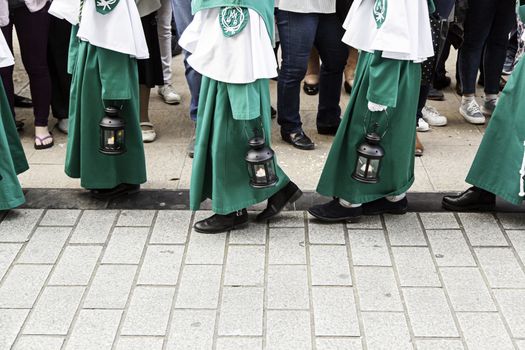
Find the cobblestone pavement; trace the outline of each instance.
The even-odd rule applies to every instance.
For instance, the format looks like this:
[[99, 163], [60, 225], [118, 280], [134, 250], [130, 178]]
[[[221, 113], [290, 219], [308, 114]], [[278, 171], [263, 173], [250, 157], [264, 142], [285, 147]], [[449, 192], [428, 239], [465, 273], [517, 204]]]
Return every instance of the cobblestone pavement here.
[[155, 350], [160, 349], [285, 349], [432, 349], [525, 349], [525, 218], [523, 214], [410, 213], [404, 216], [370, 217], [358, 224], [321, 225], [310, 220], [305, 212], [286, 212], [276, 221], [221, 235], [201, 235], [190, 230], [192, 222], [210, 213], [200, 212], [194, 216], [188, 211], [135, 211], [17, 210], [9, 213], [0, 224], [0, 349], [75, 349]]

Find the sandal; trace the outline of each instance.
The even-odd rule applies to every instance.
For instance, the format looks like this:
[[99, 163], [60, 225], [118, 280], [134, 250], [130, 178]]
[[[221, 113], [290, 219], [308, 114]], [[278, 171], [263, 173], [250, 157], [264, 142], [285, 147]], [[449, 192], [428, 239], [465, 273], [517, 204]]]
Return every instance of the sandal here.
[[[54, 143], [54, 140], [51, 132], [50, 135], [46, 136], [42, 138], [35, 135], [35, 139], [34, 148], [37, 150], [42, 150], [47, 149], [53, 147]], [[44, 144], [44, 141], [49, 139], [52, 139], [52, 142], [48, 144]], [[40, 141], [40, 145], [39, 146], [36, 142], [36, 140], [38, 140]]]
[[[149, 143], [153, 142], [156, 138], [156, 132], [155, 132], [153, 124], [150, 122], [141, 122], [140, 125], [142, 134], [143, 142], [145, 143]], [[144, 127], [149, 128], [149, 129], [144, 130]]]

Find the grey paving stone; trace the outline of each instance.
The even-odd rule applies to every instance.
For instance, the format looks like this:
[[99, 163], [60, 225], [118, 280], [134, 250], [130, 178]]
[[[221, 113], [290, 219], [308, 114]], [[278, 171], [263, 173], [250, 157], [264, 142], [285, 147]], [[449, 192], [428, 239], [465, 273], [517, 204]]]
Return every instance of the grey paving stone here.
[[312, 285], [352, 285], [352, 280], [350, 272], [347, 250], [346, 246], [310, 246], [310, 259], [312, 279]]
[[269, 228], [299, 228], [304, 227], [304, 212], [286, 211], [277, 216], [273, 218], [269, 221]]
[[525, 340], [516, 340], [516, 344], [517, 344], [519, 350], [525, 350]]
[[150, 243], [157, 244], [185, 244], [189, 230], [190, 223], [192, 212], [190, 211], [158, 211], [157, 218], [153, 230]]
[[394, 246], [400, 245], [405, 246], [426, 246], [427, 244], [416, 213], [408, 213], [404, 215], [385, 215], [384, 218], [391, 245]]
[[216, 350], [231, 350], [233, 349], [238, 350], [262, 350], [262, 338], [242, 338], [236, 337], [234, 338], [218, 338], [217, 343]]
[[383, 230], [349, 230], [349, 237], [351, 248], [352, 260], [354, 265], [381, 266], [391, 266], [391, 262]]
[[43, 210], [25, 209], [17, 209], [9, 211], [5, 219], [0, 222], [0, 242], [26, 242], [34, 228], [42, 216]]
[[63, 337], [50, 336], [32, 335], [25, 335], [20, 337], [12, 349], [13, 350], [60, 350], [62, 346], [64, 341]]
[[79, 305], [82, 295], [85, 289], [84, 287], [46, 287], [32, 311], [24, 329], [24, 334], [55, 334], [66, 335]]
[[138, 264], [141, 258], [149, 232], [148, 228], [118, 227], [120, 228], [115, 228], [108, 244], [101, 263], [128, 264]]
[[0, 243], [0, 280], [1, 280], [14, 260], [18, 253], [22, 247], [22, 244], [12, 243]]
[[463, 350], [465, 349], [460, 339], [420, 339], [416, 341], [418, 350]]
[[344, 229], [344, 224], [340, 223], [325, 224], [314, 221], [313, 217], [308, 214], [308, 222], [309, 244], [345, 244]]
[[358, 291], [360, 307], [362, 311], [402, 311], [404, 310], [402, 305], [393, 270], [391, 267], [355, 267], [356, 285]]
[[49, 263], [54, 264], [68, 237], [72, 229], [68, 227], [38, 227], [36, 230], [31, 239], [27, 244], [17, 260], [17, 263]]
[[523, 214], [521, 213], [497, 213], [497, 216], [502, 225], [504, 229], [525, 229], [525, 218]]
[[127, 314], [124, 320], [121, 332], [122, 335], [165, 335], [166, 330], [172, 303], [175, 291], [175, 287], [158, 287], [140, 286], [135, 288]]
[[152, 245], [148, 246], [138, 279], [138, 284], [172, 285], [177, 283], [179, 272], [181, 266], [184, 250], [184, 246], [163, 245]]
[[445, 295], [442, 289], [434, 288], [404, 288], [403, 292], [413, 332], [416, 337], [458, 337], [459, 335], [446, 300]]
[[222, 264], [224, 259], [226, 237], [226, 233], [216, 234], [203, 234], [192, 231], [189, 241], [185, 263], [188, 264]]
[[267, 308], [272, 309], [309, 309], [309, 297], [307, 271], [306, 266], [296, 265], [297, 266], [275, 265], [270, 265], [268, 269], [267, 296]]
[[486, 275], [491, 288], [525, 288], [525, 275], [513, 253], [509, 248], [476, 248], [475, 252]]
[[212, 310], [175, 310], [173, 314], [173, 318], [169, 332], [167, 343], [166, 350], [197, 350], [212, 349], [214, 329], [216, 315], [216, 311]]
[[359, 336], [360, 334], [354, 297], [353, 289], [348, 287], [312, 287], [315, 325], [315, 332], [316, 336]]
[[459, 323], [463, 333], [464, 338], [469, 349], [484, 350], [491, 350], [496, 349], [500, 350], [515, 349], [510, 339], [498, 314], [494, 313], [458, 313], [457, 315]]
[[478, 269], [476, 268], [464, 268], [458, 267], [456, 268], [442, 268], [441, 273], [446, 289], [451, 301], [453, 308], [456, 312], [461, 311], [497, 311], [488, 290]]
[[85, 210], [83, 213], [70, 239], [70, 243], [99, 244], [103, 244], [105, 243], [118, 214], [118, 211], [112, 210]]
[[507, 234], [513, 246], [520, 258], [523, 264], [524, 263], [525, 265], [525, 230], [521, 231], [513, 231], [509, 230], [508, 229]]
[[117, 342], [116, 350], [162, 350], [163, 342], [163, 338], [153, 337], [140, 337], [124, 336], [120, 336]]
[[406, 320], [403, 313], [366, 312], [363, 312], [362, 315], [364, 326], [365, 337], [368, 349], [372, 350], [377, 349], [389, 349], [394, 350], [396, 349], [403, 350], [412, 348], [411, 340]]
[[7, 274], [3, 283], [0, 287], [0, 308], [32, 308], [34, 303], [50, 272], [52, 267], [47, 265], [14, 265], [12, 269]]
[[460, 227], [453, 213], [419, 213], [420, 217], [424, 227], [426, 230], [441, 229], [459, 229]]
[[102, 247], [98, 246], [67, 246], [57, 264], [49, 281], [49, 285], [87, 285], [95, 267], [102, 250]]
[[373, 216], [363, 216], [359, 222], [355, 223], [346, 223], [346, 225], [349, 230], [354, 229], [383, 229], [383, 227], [381, 222], [381, 218], [378, 214]]
[[399, 275], [401, 286], [408, 287], [422, 287], [441, 286], [437, 272], [431, 257], [429, 249], [425, 247], [393, 247], [392, 250]]
[[259, 286], [264, 284], [265, 254], [265, 246], [229, 246], [225, 274], [224, 283], [225, 285], [246, 286]]
[[362, 350], [362, 344], [360, 338], [329, 338], [325, 337], [319, 338], [319, 336], [316, 340], [317, 350]]
[[14, 342], [30, 310], [14, 309], [0, 309], [0, 349], [10, 349]]
[[83, 305], [86, 308], [98, 308], [102, 309], [109, 308], [124, 308], [126, 304], [133, 282], [137, 267], [126, 265], [102, 265], [98, 268]]
[[264, 292], [263, 288], [257, 287], [225, 287], [223, 291], [218, 333], [224, 336], [263, 336], [263, 312]]
[[263, 245], [266, 243], [266, 239], [267, 227], [266, 223], [258, 223], [250, 222], [250, 225], [244, 228], [230, 231], [229, 244], [244, 244]]
[[459, 230], [429, 230], [427, 233], [438, 266], [476, 266], [476, 263], [465, 240], [461, 231]]
[[471, 245], [476, 246], [506, 246], [508, 245], [493, 215], [486, 213], [458, 213], [461, 222], [469, 239]]
[[222, 271], [222, 266], [216, 265], [186, 265], [183, 271], [176, 302], [176, 308], [216, 308], [218, 304], [219, 293]]
[[304, 228], [270, 228], [269, 245], [269, 264], [306, 264], [305, 236], [305, 232]]
[[148, 227], [152, 225], [154, 217], [156, 212], [152, 210], [123, 210], [120, 214], [119, 218], [117, 222], [117, 226], [134, 227]]
[[267, 311], [267, 333], [266, 348], [274, 350], [286, 350], [295, 349], [308, 350], [312, 349], [312, 344], [310, 322], [310, 316], [308, 311], [287, 311], [283, 310], [275, 311]]
[[523, 302], [525, 299], [525, 290], [508, 290], [498, 289], [493, 291], [500, 306], [504, 317], [509, 325], [513, 338], [525, 338], [525, 303]]
[[72, 330], [70, 338], [64, 350], [93, 350], [110, 349], [114, 341], [117, 330], [122, 314], [122, 310], [81, 310], [78, 318]]
[[58, 209], [60, 210], [52, 209], [48, 209], [45, 213], [39, 225], [42, 226], [74, 226], [81, 212], [80, 210], [68, 210]]

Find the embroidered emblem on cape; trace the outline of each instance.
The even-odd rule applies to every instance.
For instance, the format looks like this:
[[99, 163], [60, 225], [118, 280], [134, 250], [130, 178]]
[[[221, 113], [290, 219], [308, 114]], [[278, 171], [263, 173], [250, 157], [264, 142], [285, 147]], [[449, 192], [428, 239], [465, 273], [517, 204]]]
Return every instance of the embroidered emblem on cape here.
[[240, 7], [222, 7], [219, 18], [220, 23], [224, 36], [229, 37], [234, 36], [242, 31], [246, 26], [249, 20], [249, 14], [248, 9]]
[[96, 2], [96, 8], [97, 12], [104, 15], [109, 13], [110, 12], [116, 7], [119, 2], [119, 0], [95, 0]]
[[374, 18], [378, 29], [382, 26], [386, 19], [387, 11], [387, 0], [375, 0], [373, 11]]

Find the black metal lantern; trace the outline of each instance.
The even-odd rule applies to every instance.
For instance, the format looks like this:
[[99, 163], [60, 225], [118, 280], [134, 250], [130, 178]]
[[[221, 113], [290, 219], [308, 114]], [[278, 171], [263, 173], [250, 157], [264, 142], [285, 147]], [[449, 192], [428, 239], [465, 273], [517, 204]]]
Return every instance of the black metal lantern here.
[[357, 157], [356, 166], [352, 177], [356, 180], [365, 183], [373, 184], [379, 182], [379, 172], [381, 165], [381, 161], [383, 158], [385, 153], [380, 144], [381, 138], [377, 133], [371, 132], [366, 135], [365, 140], [357, 149]]
[[120, 111], [117, 107], [111, 106], [105, 108], [105, 116], [101, 121], [99, 125], [100, 127], [100, 146], [99, 151], [106, 155], [121, 155], [126, 152], [125, 141], [125, 120], [119, 115]]
[[278, 181], [275, 162], [274, 151], [266, 145], [264, 137], [256, 136], [251, 138], [248, 143], [251, 149], [248, 152], [245, 158], [247, 164], [250, 177], [250, 185], [254, 188], [267, 188], [275, 185]]

